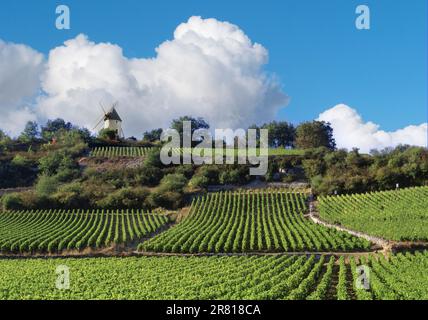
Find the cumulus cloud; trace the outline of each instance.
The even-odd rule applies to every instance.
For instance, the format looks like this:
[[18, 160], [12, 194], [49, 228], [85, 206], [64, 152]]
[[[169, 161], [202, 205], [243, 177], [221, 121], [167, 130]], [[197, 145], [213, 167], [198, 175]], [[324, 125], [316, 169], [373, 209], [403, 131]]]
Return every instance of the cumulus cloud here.
[[344, 148], [351, 149], [355, 147], [359, 148], [363, 152], [368, 152], [373, 149], [382, 149], [388, 147], [394, 147], [401, 144], [406, 144], [427, 147], [428, 124], [426, 123], [416, 126], [412, 125], [392, 132], [388, 132], [380, 130], [380, 126], [372, 122], [365, 122], [356, 110], [344, 104], [340, 104], [320, 114], [318, 120], [323, 121], [330, 122], [334, 132], [334, 137], [339, 148]]
[[268, 52], [264, 47], [251, 41], [241, 29], [231, 23], [197, 17], [191, 17], [187, 22], [179, 25], [175, 30], [173, 39], [162, 43], [156, 50], [157, 55], [151, 59], [140, 58], [130, 59], [124, 56], [121, 47], [108, 43], [95, 43], [90, 41], [87, 36], [81, 35], [50, 51], [42, 81], [42, 88], [45, 95], [38, 100], [37, 113], [44, 118], [60, 117], [82, 126], [93, 127], [101, 112], [99, 101], [109, 104], [115, 101], [119, 101], [118, 111], [124, 121], [125, 134], [140, 136], [143, 131], [159, 127], [167, 127], [173, 118], [183, 115], [188, 115], [204, 117], [213, 127], [226, 128], [235, 128], [270, 119], [274, 117], [279, 109], [287, 104], [288, 99], [272, 76], [267, 75], [262, 69], [268, 60]]
[[32, 100], [37, 94], [40, 88], [40, 76], [43, 70], [44, 61], [43, 55], [39, 53], [27, 46], [5, 42], [0, 39], [0, 123], [0, 127], [5, 131], [14, 135], [18, 133], [23, 127], [27, 121], [36, 119], [36, 116], [31, 108]]

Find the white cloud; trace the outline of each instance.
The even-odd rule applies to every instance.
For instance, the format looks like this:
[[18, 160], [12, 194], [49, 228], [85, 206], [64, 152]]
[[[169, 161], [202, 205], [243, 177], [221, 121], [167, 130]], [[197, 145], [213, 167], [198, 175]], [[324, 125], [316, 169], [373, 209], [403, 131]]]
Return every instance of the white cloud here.
[[[41, 123], [53, 118], [60, 117], [91, 130], [101, 115], [99, 101], [108, 104], [119, 101], [118, 111], [123, 119], [125, 135], [141, 137], [143, 131], [159, 127], [167, 127], [172, 119], [182, 115], [200, 116], [205, 118], [213, 128], [237, 128], [274, 119], [279, 109], [287, 104], [288, 99], [273, 76], [264, 72], [263, 67], [268, 61], [268, 52], [262, 45], [252, 42], [239, 27], [226, 22], [192, 16], [186, 23], [182, 23], [176, 28], [173, 38], [160, 44], [154, 58], [126, 58], [120, 46], [109, 43], [93, 43], [84, 35], [80, 35], [51, 50], [45, 61], [43, 55], [26, 46], [0, 42], [0, 128], [16, 135], [22, 130], [26, 121], [36, 119]], [[380, 131], [378, 126], [370, 122], [364, 123], [356, 111], [344, 105], [339, 105], [319, 115], [321, 120], [332, 122], [338, 146], [347, 148], [358, 147], [363, 151], [405, 143], [417, 145], [426, 145], [427, 125], [411, 126], [395, 132]]]
[[163, 42], [156, 50], [157, 54], [154, 59], [129, 59], [124, 56], [121, 47], [108, 43], [93, 43], [85, 35], [81, 35], [52, 50], [49, 55], [46, 72], [43, 77], [42, 88], [46, 95], [39, 100], [37, 112], [45, 118], [61, 117], [76, 124], [92, 127], [100, 116], [101, 110], [98, 104], [101, 99], [106, 104], [119, 101], [118, 111], [123, 119], [125, 134], [141, 136], [143, 131], [158, 127], [167, 127], [173, 118], [183, 115], [202, 116], [214, 127], [239, 127], [274, 118], [280, 107], [285, 106], [288, 100], [277, 82], [263, 71], [263, 67], [268, 61], [268, 51], [260, 45], [253, 43], [236, 25], [211, 19], [203, 19], [199, 17], [191, 17], [188, 22], [180, 24], [176, 29], [172, 40]]
[[412, 125], [393, 132], [387, 132], [380, 129], [379, 125], [369, 122], [365, 122], [355, 109], [343, 104], [340, 104], [320, 114], [318, 120], [323, 121], [330, 122], [334, 131], [334, 135], [338, 148], [344, 148], [351, 149], [355, 147], [359, 148], [361, 152], [368, 152], [373, 149], [382, 149], [388, 147], [394, 147], [401, 144], [406, 144], [427, 147], [427, 133], [428, 127], [427, 123], [416, 126]]
[[0, 40], [0, 128], [9, 133], [15, 135], [22, 129], [27, 121], [36, 119], [34, 112], [29, 108], [40, 87], [40, 78], [43, 68], [43, 55], [24, 45], [9, 43]]

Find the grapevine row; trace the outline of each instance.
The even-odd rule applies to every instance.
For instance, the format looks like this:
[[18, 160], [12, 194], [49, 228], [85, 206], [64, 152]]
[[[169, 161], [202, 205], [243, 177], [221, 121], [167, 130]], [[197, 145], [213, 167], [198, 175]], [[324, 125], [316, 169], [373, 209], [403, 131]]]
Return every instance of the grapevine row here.
[[349, 228], [388, 239], [400, 241], [405, 241], [428, 240], [428, 187], [417, 187], [393, 191], [373, 192], [373, 193], [323, 197], [319, 199], [319, 209], [321, 217], [330, 222], [343, 225]]
[[138, 210], [95, 210], [91, 211], [75, 210], [38, 210], [34, 211], [7, 212], [0, 214], [0, 252], [32, 252], [36, 251], [47, 252], [57, 252], [74, 249], [80, 250], [87, 247], [94, 247], [99, 248], [113, 244], [125, 243], [142, 238], [157, 230], [168, 221], [168, 217], [164, 215], [151, 214]]
[[[274, 299], [304, 300], [337, 299], [416, 299], [426, 300], [428, 296], [428, 278], [425, 271], [428, 265], [428, 252], [412, 253], [393, 255], [387, 259], [379, 254], [357, 259], [351, 257], [297, 256], [253, 256], [173, 257], [143, 257], [88, 259], [0, 259], [0, 268], [2, 272], [0, 276], [0, 299], [172, 299], [221, 299], [225, 300]], [[58, 265], [66, 265], [71, 271], [72, 283], [69, 290], [58, 290], [52, 284], [57, 277], [55, 270]], [[365, 289], [357, 285], [359, 276], [355, 269], [363, 265], [367, 267], [367, 277], [369, 286]]]
[[294, 193], [278, 191], [233, 192], [228, 191], [210, 194], [194, 199], [188, 218], [176, 226], [140, 245], [140, 250], [185, 253], [210, 252], [214, 253], [225, 252], [249, 252], [258, 251], [281, 252], [314, 251], [340, 251], [368, 249], [371, 245], [367, 241], [312, 223], [304, 217], [306, 210], [306, 195], [302, 193]]
[[93, 157], [113, 158], [117, 157], [141, 157], [146, 155], [153, 148], [149, 147], [96, 147], [91, 150], [90, 156]]

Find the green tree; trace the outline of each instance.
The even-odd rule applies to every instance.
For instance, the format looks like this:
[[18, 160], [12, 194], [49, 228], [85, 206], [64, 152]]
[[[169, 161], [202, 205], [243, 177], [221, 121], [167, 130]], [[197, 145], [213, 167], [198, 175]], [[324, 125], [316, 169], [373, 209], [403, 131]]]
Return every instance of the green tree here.
[[153, 130], [144, 132], [143, 136], [143, 140], [149, 142], [153, 142], [160, 141], [161, 136], [163, 129], [159, 128]]
[[19, 140], [26, 143], [32, 142], [36, 140], [39, 135], [39, 133], [38, 124], [34, 121], [28, 121], [23, 131], [19, 137]]
[[67, 131], [72, 130], [73, 126], [70, 122], [66, 122], [62, 119], [58, 118], [54, 120], [48, 120], [45, 126], [42, 126], [41, 133], [42, 138], [48, 141], [55, 137], [58, 133], [60, 131]]
[[60, 184], [57, 177], [56, 176], [40, 175], [36, 185], [36, 192], [39, 196], [43, 196], [47, 197], [52, 195], [52, 194], [56, 192]]
[[98, 138], [106, 140], [112, 140], [110, 141], [118, 140], [119, 136], [118, 138], [117, 130], [115, 130], [103, 128], [103, 129], [100, 130], [98, 134]]
[[[174, 119], [171, 123], [171, 124], [170, 128], [176, 130], [180, 135], [181, 140], [183, 140], [183, 122], [186, 121], [190, 121], [191, 123], [191, 134], [193, 135], [194, 132], [199, 129], [209, 129], [209, 124], [202, 118], [195, 118], [188, 116], [184, 116], [177, 119]], [[186, 137], [187, 140], [190, 137]]]
[[0, 154], [6, 152], [11, 146], [12, 142], [13, 142], [11, 138], [1, 130], [0, 131]]
[[280, 147], [290, 147], [294, 146], [294, 142], [296, 133], [296, 130], [293, 125], [285, 121], [272, 121], [272, 122], [265, 124], [260, 128], [269, 130], [269, 147], [277, 148]]
[[295, 143], [297, 148], [302, 149], [308, 149], [312, 148], [325, 147], [331, 150], [335, 149], [336, 145], [335, 141], [333, 137], [333, 130], [330, 124], [322, 121], [313, 121], [311, 122], [305, 122], [299, 125], [296, 129], [296, 139]]

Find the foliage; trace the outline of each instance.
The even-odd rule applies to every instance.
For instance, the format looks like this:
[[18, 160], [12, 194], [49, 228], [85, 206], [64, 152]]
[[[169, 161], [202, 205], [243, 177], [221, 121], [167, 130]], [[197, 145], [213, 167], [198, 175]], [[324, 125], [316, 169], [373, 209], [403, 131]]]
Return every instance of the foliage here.
[[[190, 121], [191, 123], [191, 136], [196, 130], [203, 129], [207, 129], [210, 127], [208, 123], [202, 118], [195, 118], [188, 116], [184, 116], [177, 119], [174, 119], [171, 123], [170, 128], [176, 130], [179, 134], [182, 142], [183, 138], [183, 122], [186, 121]], [[187, 137], [187, 139], [188, 139], [192, 137]]]
[[48, 176], [56, 176], [57, 180], [62, 182], [69, 181], [79, 175], [79, 168], [77, 163], [73, 159], [67, 152], [61, 150], [57, 151], [54, 151], [43, 157], [39, 161], [39, 170], [41, 175]]
[[123, 188], [116, 191], [108, 195], [104, 198], [98, 202], [98, 206], [102, 208], [110, 209], [117, 208], [144, 208], [146, 199], [150, 193], [148, 189], [141, 187], [136, 188]]
[[148, 206], [152, 208], [163, 208], [170, 209], [174, 210], [179, 208], [183, 203], [183, 198], [182, 193], [172, 190], [169, 191], [165, 190], [156, 189], [148, 196], [147, 201]]
[[313, 121], [311, 122], [305, 122], [299, 125], [296, 129], [296, 135], [295, 146], [300, 149], [308, 149], [321, 147], [325, 147], [329, 149], [334, 150], [336, 146], [335, 141], [333, 137], [333, 130], [329, 123], [327, 123], [320, 121]]
[[107, 129], [109, 128], [104, 128], [100, 130], [98, 134], [98, 138], [100, 139], [114, 141], [119, 139], [118, 133], [117, 130]]
[[2, 196], [1, 199], [3, 210], [19, 210], [23, 208], [24, 207], [23, 202], [21, 198], [19, 193], [10, 193]]
[[192, 177], [189, 182], [189, 187], [192, 189], [201, 189], [206, 188], [209, 184], [209, 180], [207, 177], [203, 176], [198, 176], [196, 175]]
[[[257, 129], [255, 130], [265, 129], [269, 130], [268, 132], [269, 142], [268, 140], [269, 147], [274, 148], [280, 148], [293, 147], [295, 139], [296, 132], [295, 128], [292, 124], [285, 121], [271, 121], [273, 122], [263, 124], [261, 127], [254, 125], [250, 126], [249, 129]], [[258, 141], [260, 136], [259, 131], [257, 131], [257, 139]]]
[[187, 183], [187, 178], [182, 174], [178, 173], [176, 174], [169, 174], [163, 177], [158, 188], [159, 191], [167, 192], [170, 191], [174, 191], [179, 192], [183, 190]]
[[162, 168], [163, 168], [163, 165], [160, 158], [160, 149], [156, 148], [155, 148], [148, 150], [148, 151], [144, 160], [144, 165], [153, 167]]
[[40, 175], [37, 182], [35, 189], [38, 195], [41, 196], [49, 196], [56, 192], [59, 187], [60, 183], [60, 182], [57, 176], [44, 175]]
[[153, 142], [160, 141], [161, 135], [163, 131], [163, 129], [162, 128], [158, 128], [150, 131], [145, 131], [143, 135], [143, 139], [144, 141]]
[[62, 119], [58, 118], [54, 120], [48, 120], [45, 126], [42, 126], [41, 131], [41, 135], [44, 140], [49, 141], [53, 138], [59, 133], [63, 131], [67, 131], [72, 130], [73, 126], [70, 122], [66, 122]]
[[402, 187], [417, 186], [428, 184], [428, 150], [424, 148], [403, 146], [397, 148], [374, 153], [371, 155], [359, 153], [356, 149], [349, 152], [345, 150], [330, 151], [324, 148], [313, 149], [306, 151], [302, 164], [307, 178], [311, 180], [311, 184], [315, 193], [323, 195], [333, 194], [336, 190], [339, 193], [359, 193], [371, 191], [394, 189], [397, 183]]
[[23, 131], [19, 137], [18, 139], [23, 142], [27, 143], [35, 141], [39, 136], [40, 134], [37, 123], [33, 121], [28, 121]]

